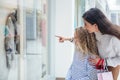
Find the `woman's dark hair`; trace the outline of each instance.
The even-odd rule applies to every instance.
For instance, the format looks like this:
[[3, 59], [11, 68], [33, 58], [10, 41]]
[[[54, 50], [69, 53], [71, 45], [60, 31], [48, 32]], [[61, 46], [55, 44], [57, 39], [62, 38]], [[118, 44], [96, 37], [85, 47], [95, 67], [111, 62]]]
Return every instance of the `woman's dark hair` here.
[[113, 23], [109, 21], [107, 17], [106, 17], [102, 11], [97, 8], [91, 8], [91, 9], [85, 12], [82, 17], [84, 18], [82, 19], [84, 19], [89, 22], [89, 23], [93, 25], [93, 24], [97, 24], [98, 28], [102, 34], [107, 34], [115, 36], [119, 39], [120, 39], [120, 27], [116, 25], [112, 24]]

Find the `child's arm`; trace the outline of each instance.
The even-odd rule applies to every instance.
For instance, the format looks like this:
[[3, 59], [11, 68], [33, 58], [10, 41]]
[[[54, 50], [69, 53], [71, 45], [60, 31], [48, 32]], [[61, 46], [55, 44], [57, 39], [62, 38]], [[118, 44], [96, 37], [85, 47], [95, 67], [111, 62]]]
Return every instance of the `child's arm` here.
[[55, 36], [59, 38], [59, 42], [61, 42], [68, 41], [73, 42], [74, 38], [67, 38], [60, 36]]

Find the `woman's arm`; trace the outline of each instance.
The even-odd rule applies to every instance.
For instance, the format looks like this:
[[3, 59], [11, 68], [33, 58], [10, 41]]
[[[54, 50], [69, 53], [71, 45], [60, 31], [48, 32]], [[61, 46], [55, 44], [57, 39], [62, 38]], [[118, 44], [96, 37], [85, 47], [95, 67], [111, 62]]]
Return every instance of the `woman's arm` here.
[[107, 59], [107, 64], [108, 66], [117, 67], [119, 64], [120, 66], [120, 56], [116, 56], [116, 57], [107, 58], [106, 61]]
[[112, 45], [113, 51], [114, 53], [112, 54], [116, 56], [112, 57], [106, 58], [108, 66], [110, 66], [117, 67], [115, 66], [120, 65], [120, 40], [118, 38], [114, 37], [112, 39]]
[[[109, 46], [112, 46], [113, 53], [109, 55], [113, 56], [112, 57], [108, 57], [106, 58], [107, 64], [108, 66], [117, 67], [115, 66], [120, 65], [120, 40], [118, 38], [114, 37], [109, 41], [112, 41], [112, 44]], [[98, 63], [96, 62], [98, 62], [100, 58], [98, 57], [94, 59], [87, 59], [94, 65]]]

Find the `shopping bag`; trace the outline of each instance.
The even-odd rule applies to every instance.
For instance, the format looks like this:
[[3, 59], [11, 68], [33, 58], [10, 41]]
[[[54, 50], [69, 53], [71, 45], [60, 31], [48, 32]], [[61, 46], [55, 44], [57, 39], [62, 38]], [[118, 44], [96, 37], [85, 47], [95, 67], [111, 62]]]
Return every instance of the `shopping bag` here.
[[97, 73], [98, 80], [113, 80], [113, 77], [112, 72], [108, 71], [107, 72], [103, 72]]
[[103, 70], [101, 67], [102, 71], [101, 69], [99, 73], [97, 73], [98, 80], [113, 80], [113, 76], [111, 71], [109, 71], [107, 67], [107, 63], [105, 59], [104, 58], [104, 63], [102, 60]]

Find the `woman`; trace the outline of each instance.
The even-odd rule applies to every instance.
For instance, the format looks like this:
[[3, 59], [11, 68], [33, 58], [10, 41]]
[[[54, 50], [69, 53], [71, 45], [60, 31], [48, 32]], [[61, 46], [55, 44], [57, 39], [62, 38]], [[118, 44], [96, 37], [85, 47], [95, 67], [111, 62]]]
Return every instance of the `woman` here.
[[[85, 27], [89, 32], [90, 33], [95, 33], [95, 34], [97, 41], [98, 49], [100, 57], [104, 59], [106, 59], [107, 65], [109, 70], [112, 71], [114, 80], [117, 80], [119, 74], [120, 66], [120, 27], [118, 27], [118, 26], [111, 23], [107, 18], [99, 9], [95, 8], [91, 8], [91, 9], [84, 13], [83, 16]], [[96, 64], [100, 59], [100, 58], [96, 57], [98, 58], [93, 59], [89, 59], [91, 62], [92, 63]]]
[[96, 54], [98, 52], [97, 49], [96, 40], [94, 34], [90, 34], [82, 27], [78, 27], [80, 28], [76, 28], [74, 35], [74, 38], [73, 39], [69, 38], [65, 38], [60, 36], [56, 36], [58, 37], [60, 42], [69, 41], [74, 41], [76, 49], [75, 47], [75, 51], [72, 64], [71, 64], [70, 68], [66, 77], [66, 80], [97, 80], [97, 70], [93, 67], [95, 66], [91, 66], [88, 61], [88, 58], [92, 58], [97, 57]]

